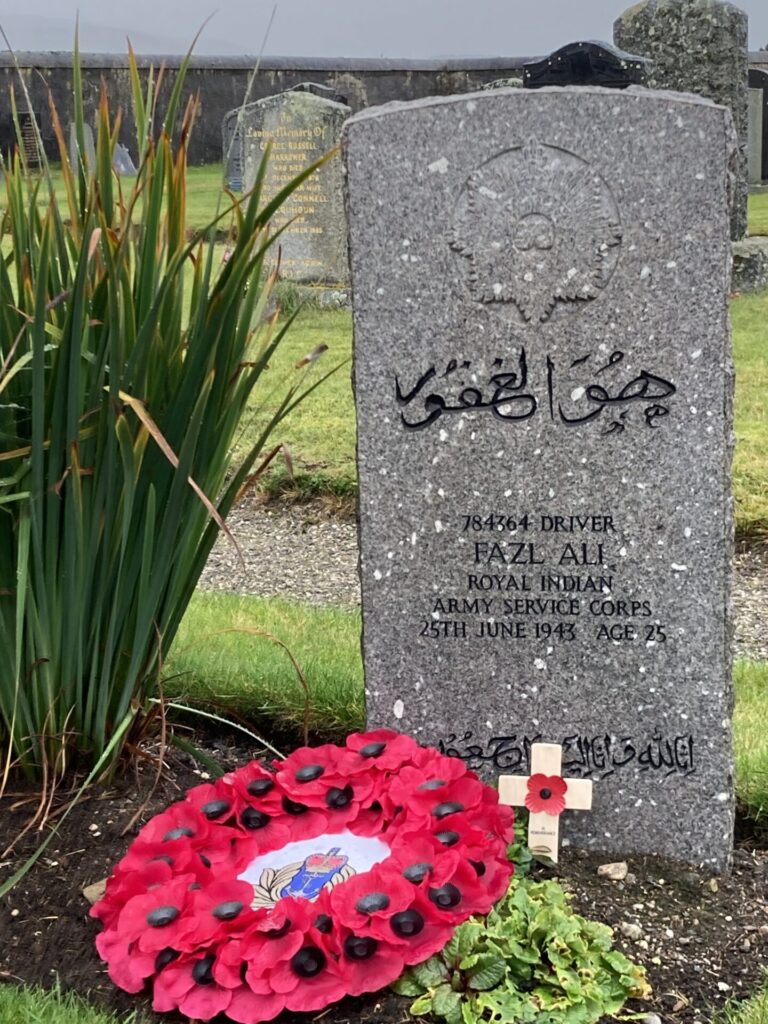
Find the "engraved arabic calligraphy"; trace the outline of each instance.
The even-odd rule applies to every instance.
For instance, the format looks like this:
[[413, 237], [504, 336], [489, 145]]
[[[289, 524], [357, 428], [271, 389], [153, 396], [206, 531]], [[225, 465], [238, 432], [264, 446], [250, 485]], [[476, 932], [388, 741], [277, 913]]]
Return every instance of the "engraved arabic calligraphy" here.
[[[507, 422], [526, 421], [535, 415], [541, 403], [528, 384], [528, 362], [524, 346], [520, 351], [514, 369], [504, 369], [505, 359], [498, 357], [494, 360], [485, 384], [481, 384], [481, 375], [474, 371], [471, 360], [450, 359], [444, 371], [439, 374], [435, 365], [428, 368], [411, 387], [404, 386], [399, 376], [395, 375], [395, 399], [402, 408], [401, 421], [407, 430], [423, 430], [445, 415], [486, 410], [499, 420]], [[604, 364], [593, 370], [589, 367], [590, 354], [571, 361], [569, 369], [592, 374], [592, 382], [570, 391], [570, 406], [559, 394], [556, 364], [549, 355], [546, 359], [546, 407], [552, 421], [570, 427], [581, 426], [602, 416], [610, 420], [601, 432], [605, 435], [623, 432], [627, 427], [632, 403], [642, 403], [643, 424], [650, 428], [657, 428], [670, 411], [665, 401], [677, 393], [677, 386], [667, 379], [644, 369], [625, 383], [611, 386], [609, 381], [616, 376], [611, 372], [623, 362], [626, 354], [616, 349]], [[597, 380], [607, 370], [608, 377]], [[416, 404], [423, 405], [423, 410], [416, 410]]]
[[502, 152], [481, 165], [467, 179], [457, 201], [449, 242], [459, 257], [459, 265], [472, 298], [481, 303], [515, 306], [526, 323], [547, 322], [557, 306], [573, 311], [594, 298], [606, 286], [617, 263], [622, 234], [618, 208], [609, 187], [591, 164], [566, 150], [529, 140], [525, 145]]

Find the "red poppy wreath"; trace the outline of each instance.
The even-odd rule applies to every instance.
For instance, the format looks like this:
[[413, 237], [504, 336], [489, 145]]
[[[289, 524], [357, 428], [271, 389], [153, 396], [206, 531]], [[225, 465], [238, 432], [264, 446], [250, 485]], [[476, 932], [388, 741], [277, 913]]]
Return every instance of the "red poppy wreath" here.
[[300, 749], [270, 770], [256, 760], [211, 784], [198, 786], [143, 828], [107, 883], [105, 896], [90, 912], [105, 925], [96, 945], [115, 985], [136, 994], [152, 982], [153, 1008], [207, 1021], [221, 1012], [241, 1024], [271, 1020], [283, 1010], [316, 1011], [348, 995], [378, 990], [397, 979], [405, 967], [427, 959], [447, 943], [455, 926], [473, 914], [486, 914], [507, 889], [511, 868], [505, 853], [512, 836], [512, 811], [461, 762], [393, 731], [349, 735], [344, 748], [331, 745]]

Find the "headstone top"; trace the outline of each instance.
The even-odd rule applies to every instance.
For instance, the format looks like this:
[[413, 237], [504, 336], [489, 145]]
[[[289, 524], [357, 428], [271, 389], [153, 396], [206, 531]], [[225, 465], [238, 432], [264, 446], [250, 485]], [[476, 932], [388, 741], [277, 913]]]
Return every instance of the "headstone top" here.
[[348, 105], [348, 101], [347, 97], [342, 95], [332, 88], [318, 83], [308, 81], [300, 83], [293, 87], [288, 91], [309, 93], [342, 105]]
[[527, 63], [523, 66], [523, 86], [529, 90], [544, 86], [591, 85], [621, 89], [633, 84], [645, 85], [649, 62], [647, 58], [621, 50], [607, 43], [599, 41], [575, 41], [567, 44], [540, 60]]

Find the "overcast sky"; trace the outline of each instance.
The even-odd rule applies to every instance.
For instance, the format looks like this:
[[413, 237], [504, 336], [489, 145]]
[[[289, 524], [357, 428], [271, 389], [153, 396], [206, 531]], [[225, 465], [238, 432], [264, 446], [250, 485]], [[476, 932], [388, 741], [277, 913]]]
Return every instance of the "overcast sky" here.
[[[596, 38], [610, 41], [612, 21], [629, 4], [629, 0], [276, 0], [152, 0], [0, 0], [0, 22], [16, 50], [71, 50], [76, 13], [80, 12], [82, 50], [124, 52], [126, 35], [144, 53], [179, 53], [186, 49], [197, 26], [213, 14], [197, 48], [199, 54], [254, 54], [260, 52], [273, 8], [277, 9], [264, 52], [270, 55], [348, 57], [532, 56], [546, 53], [571, 40]], [[750, 50], [768, 44], [768, 0], [744, 0], [740, 5], [750, 15]]]

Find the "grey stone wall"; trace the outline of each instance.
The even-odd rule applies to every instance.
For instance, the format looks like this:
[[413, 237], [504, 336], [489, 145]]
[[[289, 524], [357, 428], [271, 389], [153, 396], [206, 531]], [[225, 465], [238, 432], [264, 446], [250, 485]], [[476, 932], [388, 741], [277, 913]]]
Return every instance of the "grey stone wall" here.
[[[263, 58], [248, 99], [255, 101], [289, 89], [308, 80], [326, 85], [345, 97], [353, 111], [395, 100], [405, 100], [473, 91], [498, 78], [519, 76], [528, 57], [438, 61], [351, 59]], [[201, 109], [188, 156], [192, 165], [222, 160], [221, 129], [225, 114], [242, 103], [256, 58], [207, 57], [193, 60], [187, 78], [187, 95], [200, 94]], [[21, 53], [17, 56], [49, 156], [57, 157], [48, 101], [49, 89], [66, 132], [72, 109], [71, 53]], [[120, 139], [136, 157], [129, 72], [126, 59], [122, 56], [89, 54], [82, 57], [88, 118], [95, 116], [102, 80], [106, 83], [113, 109], [121, 108], [125, 117]], [[14, 83], [17, 97], [21, 95], [17, 73], [8, 54], [0, 52], [0, 146], [5, 153], [14, 144], [15, 136], [11, 116], [9, 87]], [[159, 101], [160, 119], [181, 60], [178, 56], [139, 59], [142, 74], [146, 76], [150, 65], [165, 62], [166, 74]]]
[[739, 141], [739, 151], [731, 229], [733, 239], [740, 239], [746, 235], [748, 102], [748, 51], [747, 47], [748, 17], [739, 7], [717, 0], [644, 0], [625, 11], [614, 23], [614, 42], [622, 49], [651, 58], [653, 62], [648, 79], [648, 87], [696, 93], [730, 107]]

